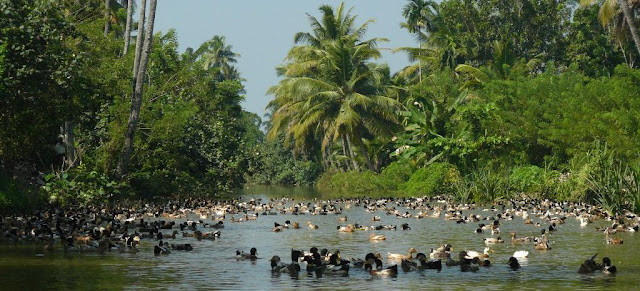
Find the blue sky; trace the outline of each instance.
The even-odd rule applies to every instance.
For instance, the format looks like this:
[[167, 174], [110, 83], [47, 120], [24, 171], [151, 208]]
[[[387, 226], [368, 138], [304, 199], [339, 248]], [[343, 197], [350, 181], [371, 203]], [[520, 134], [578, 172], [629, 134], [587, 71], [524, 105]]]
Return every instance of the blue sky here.
[[[293, 45], [293, 35], [299, 31], [309, 31], [310, 27], [306, 13], [319, 17], [318, 7], [324, 3], [336, 7], [342, 1], [288, 0], [180, 0], [159, 0], [157, 8], [155, 30], [165, 32], [172, 28], [177, 30], [181, 52], [188, 47], [197, 48], [200, 44], [215, 35], [224, 35], [234, 51], [241, 55], [236, 66], [245, 80], [246, 99], [242, 104], [245, 110], [263, 115], [265, 106], [273, 98], [264, 94], [270, 86], [277, 84], [278, 80], [274, 68], [282, 62], [288, 51]], [[346, 0], [345, 7], [353, 7], [352, 13], [358, 16], [358, 25], [370, 18], [376, 21], [370, 25], [367, 38], [380, 37], [388, 38], [389, 42], [380, 44], [381, 48], [393, 48], [405, 46], [416, 46], [417, 42], [407, 31], [400, 28], [400, 23], [404, 21], [401, 11], [406, 2], [401, 0]], [[410, 63], [404, 53], [393, 54], [387, 50], [380, 61], [388, 63], [393, 73]]]

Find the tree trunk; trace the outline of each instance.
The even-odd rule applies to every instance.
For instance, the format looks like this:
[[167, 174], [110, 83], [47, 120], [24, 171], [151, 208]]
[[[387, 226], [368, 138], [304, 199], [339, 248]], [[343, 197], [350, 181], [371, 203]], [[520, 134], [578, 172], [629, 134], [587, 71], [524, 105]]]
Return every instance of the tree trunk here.
[[363, 158], [364, 158], [368, 169], [375, 172], [376, 171], [374, 166], [373, 165], [369, 156], [367, 148], [366, 148], [362, 142], [359, 143], [362, 149]]
[[65, 147], [65, 152], [66, 154], [64, 162], [66, 166], [70, 168], [76, 166], [77, 162], [74, 137], [73, 130], [74, 126], [73, 122], [69, 121], [65, 121], [61, 129], [63, 137], [63, 144]]
[[139, 68], [140, 60], [142, 49], [144, 30], [145, 12], [146, 8], [146, 0], [141, 0], [140, 7], [140, 14], [138, 22], [138, 26], [136, 40], [136, 49], [134, 59], [133, 75], [133, 79], [132, 86], [135, 88], [137, 81], [137, 73]]
[[637, 51], [640, 56], [640, 37], [639, 35], [634, 21], [635, 21], [631, 10], [628, 4], [627, 0], [618, 0], [619, 5], [622, 7], [623, 13], [631, 34], [637, 50]]
[[131, 32], [132, 20], [132, 16], [133, 10], [132, 8], [133, 0], [128, 0], [127, 3], [127, 16], [124, 37], [124, 47], [123, 56], [127, 55], [130, 43]]
[[142, 81], [145, 75], [152, 41], [155, 15], [157, 0], [151, 0], [150, 3], [149, 16], [147, 20], [143, 49], [141, 53], [139, 66], [137, 73], [135, 85], [132, 96], [130, 114], [122, 152], [117, 169], [117, 176], [121, 178], [128, 173], [128, 167], [133, 150], [135, 131], [136, 129], [142, 103], [143, 87], [144, 82]]
[[110, 30], [110, 0], [105, 0], [105, 10], [104, 15], [105, 19], [104, 36], [106, 37], [108, 34]]
[[[343, 154], [346, 158], [347, 157], [349, 156], [346, 149], [346, 142], [347, 144], [346, 138], [343, 134], [342, 137], [342, 144]], [[351, 170], [349, 163], [347, 161], [346, 166], [346, 170], [349, 171]]]
[[350, 157], [352, 161], [354, 169], [358, 172], [362, 171], [361, 170], [355, 158], [355, 156], [352, 145], [348, 137], [345, 136], [345, 138], [347, 142], [347, 146], [349, 151]]

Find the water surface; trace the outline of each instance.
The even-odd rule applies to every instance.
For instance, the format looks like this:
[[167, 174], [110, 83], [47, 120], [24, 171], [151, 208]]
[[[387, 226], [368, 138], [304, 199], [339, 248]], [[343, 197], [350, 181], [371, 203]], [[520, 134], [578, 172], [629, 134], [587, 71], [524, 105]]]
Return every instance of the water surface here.
[[[491, 234], [474, 234], [475, 224], [459, 224], [441, 219], [404, 219], [386, 215], [381, 211], [374, 213], [365, 212], [362, 207], [354, 207], [344, 213], [350, 223], [368, 225], [409, 223], [412, 229], [407, 231], [374, 231], [387, 236], [387, 241], [369, 242], [370, 231], [360, 231], [353, 233], [338, 233], [336, 226], [344, 223], [339, 221], [337, 215], [316, 216], [306, 215], [278, 215], [262, 216], [256, 221], [233, 223], [227, 220], [220, 239], [212, 241], [181, 237], [168, 241], [174, 243], [191, 243], [194, 247], [193, 252], [175, 252], [162, 256], [154, 256], [153, 251], [154, 240], [143, 240], [140, 253], [134, 254], [107, 253], [103, 255], [83, 253], [63, 253], [61, 249], [51, 252], [44, 251], [41, 245], [29, 243], [0, 243], [0, 281], [3, 289], [145, 289], [149, 288], [174, 289], [291, 290], [301, 288], [309, 289], [380, 290], [436, 288], [441, 289], [600, 289], [636, 289], [640, 287], [640, 258], [638, 234], [628, 233], [616, 235], [624, 239], [624, 245], [605, 245], [603, 234], [594, 230], [595, 226], [607, 224], [602, 220], [581, 229], [576, 218], [571, 218], [550, 236], [552, 251], [534, 251], [533, 244], [513, 245], [509, 242], [493, 246], [494, 252], [490, 258], [494, 265], [474, 273], [461, 273], [457, 267], [444, 267], [440, 273], [433, 271], [401, 273], [395, 278], [379, 278], [357, 269], [352, 269], [346, 277], [326, 275], [320, 278], [301, 272], [297, 278], [286, 274], [271, 274], [268, 258], [276, 254], [288, 260], [291, 248], [307, 250], [314, 246], [331, 250], [339, 249], [343, 257], [362, 257], [369, 252], [379, 252], [386, 258], [387, 252], [404, 253], [412, 246], [425, 253], [443, 243], [451, 243], [456, 251], [469, 249], [481, 251], [484, 247], [483, 239]], [[331, 197], [331, 193], [317, 192], [311, 188], [249, 187], [238, 193], [244, 198], [295, 197], [299, 200], [315, 197]], [[610, 257], [618, 269], [618, 274], [613, 276], [596, 273], [592, 275], [581, 275], [576, 272], [580, 263], [595, 253]], [[508, 237], [507, 232], [516, 231], [521, 236], [539, 235], [541, 228], [523, 224], [521, 217], [510, 221], [502, 221], [502, 237]], [[274, 222], [282, 223], [286, 220], [296, 221], [303, 225], [307, 220], [319, 225], [318, 231], [304, 227], [297, 230], [290, 229], [277, 233], [271, 231]], [[511, 271], [506, 264], [508, 258], [515, 250], [528, 249], [531, 255], [519, 271]], [[257, 248], [260, 259], [255, 262], [235, 260], [235, 250], [248, 251], [252, 246]], [[382, 216], [382, 222], [371, 222], [372, 215]], [[474, 211], [485, 216], [495, 214], [478, 209]], [[384, 260], [385, 265], [396, 263]]]

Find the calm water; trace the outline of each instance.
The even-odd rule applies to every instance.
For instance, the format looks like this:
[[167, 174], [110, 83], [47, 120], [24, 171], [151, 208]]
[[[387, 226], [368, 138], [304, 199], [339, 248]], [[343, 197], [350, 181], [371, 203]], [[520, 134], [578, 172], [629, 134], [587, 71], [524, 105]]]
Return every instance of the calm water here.
[[[410, 223], [411, 231], [374, 231], [387, 236], [387, 241], [370, 242], [368, 238], [371, 232], [338, 233], [335, 226], [346, 223], [338, 221], [338, 216], [285, 215], [261, 216], [258, 220], [241, 223], [226, 222], [220, 239], [214, 241], [179, 238], [167, 241], [174, 243], [191, 243], [194, 247], [193, 252], [176, 252], [163, 256], [153, 256], [154, 240], [143, 240], [139, 254], [122, 254], [113, 252], [103, 255], [82, 253], [64, 254], [61, 249], [51, 252], [44, 252], [41, 245], [25, 244], [0, 244], [0, 289], [145, 289], [149, 288], [176, 289], [291, 290], [300, 288], [311, 289], [417, 289], [427, 288], [450, 289], [504, 289], [509, 288], [532, 289], [640, 289], [640, 252], [636, 251], [640, 246], [639, 234], [628, 233], [616, 235], [624, 239], [624, 245], [605, 245], [603, 233], [593, 230], [596, 225], [604, 225], [606, 221], [599, 221], [582, 229], [573, 217], [549, 237], [553, 248], [549, 251], [534, 251], [532, 243], [516, 246], [508, 242], [493, 246], [494, 252], [490, 258], [495, 266], [472, 273], [461, 273], [458, 267], [444, 267], [440, 274], [433, 271], [401, 273], [395, 278], [377, 278], [357, 269], [352, 269], [347, 277], [325, 276], [321, 278], [309, 277], [303, 271], [296, 279], [287, 274], [271, 274], [268, 259], [275, 254], [288, 261], [291, 248], [308, 250], [312, 246], [334, 250], [339, 249], [343, 257], [363, 257], [368, 252], [379, 252], [386, 258], [387, 252], [406, 253], [411, 246], [425, 253], [445, 242], [453, 245], [455, 251], [470, 249], [481, 251], [484, 247], [483, 238], [490, 234], [473, 234], [476, 224], [459, 224], [441, 219], [405, 219], [388, 216], [381, 212], [375, 213], [383, 218], [381, 222], [371, 222], [373, 214], [354, 207], [344, 212], [349, 222], [366, 225]], [[308, 188], [249, 187], [239, 193], [243, 199], [291, 196], [301, 198], [330, 196], [330, 193], [318, 193]], [[619, 270], [616, 276], [608, 276], [598, 273], [583, 275], [576, 273], [580, 263], [595, 253], [599, 253], [598, 260], [608, 255]], [[520, 237], [538, 235], [541, 228], [523, 224], [521, 217], [510, 221], [502, 221], [502, 237], [508, 237], [508, 232], [516, 231]], [[530, 250], [529, 259], [518, 272], [509, 270], [506, 265], [508, 257], [515, 251], [521, 249]], [[320, 226], [317, 231], [304, 227], [298, 230], [290, 229], [277, 233], [271, 231], [274, 222], [284, 223], [285, 220], [297, 221], [302, 225], [308, 220]], [[260, 259], [255, 262], [235, 260], [235, 250], [248, 251], [252, 246], [257, 248]], [[475, 210], [485, 216], [491, 213]]]

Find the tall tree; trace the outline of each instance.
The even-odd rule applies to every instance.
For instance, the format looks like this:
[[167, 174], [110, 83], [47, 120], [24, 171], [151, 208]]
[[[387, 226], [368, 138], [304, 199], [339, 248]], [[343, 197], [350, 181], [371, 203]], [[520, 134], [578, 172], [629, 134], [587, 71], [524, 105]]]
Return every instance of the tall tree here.
[[356, 156], [358, 148], [368, 168], [374, 171], [374, 166], [364, 146], [363, 139], [370, 139], [374, 136], [389, 136], [397, 124], [396, 110], [399, 105], [396, 100], [385, 95], [384, 81], [388, 79], [388, 67], [370, 62], [381, 56], [376, 43], [386, 40], [378, 38], [364, 40], [363, 36], [372, 19], [358, 27], [354, 26], [355, 18], [340, 4], [334, 12], [332, 7], [325, 5], [321, 6], [322, 18], [309, 17], [313, 32], [298, 32], [293, 39], [297, 45], [289, 51], [287, 64], [277, 70], [286, 77], [277, 85], [269, 89], [269, 93], [274, 95], [275, 99], [270, 102], [269, 107], [275, 110], [273, 114], [273, 125], [269, 132], [269, 139], [276, 138], [280, 132], [285, 133], [286, 141], [294, 140], [296, 150], [309, 152], [317, 142], [321, 141], [320, 156], [325, 159], [327, 146], [340, 142], [343, 147], [343, 153], [351, 157], [354, 168], [359, 169]]
[[580, 3], [584, 6], [593, 4], [597, 2], [601, 2], [600, 11], [598, 16], [600, 20], [603, 25], [607, 25], [611, 20], [613, 20], [617, 12], [618, 4], [622, 11], [623, 16], [639, 55], [640, 55], [640, 36], [637, 29], [636, 24], [636, 20], [627, 0], [581, 0]]
[[219, 81], [226, 80], [234, 80], [239, 79], [239, 75], [233, 64], [237, 63], [237, 59], [240, 55], [232, 51], [232, 46], [227, 44], [224, 36], [216, 35], [209, 40], [203, 43], [195, 52], [195, 57], [201, 60], [204, 69], [213, 72], [216, 77]]
[[[406, 26], [410, 33], [416, 33], [417, 38], [419, 43], [419, 47], [422, 47], [422, 43], [424, 39], [422, 32], [422, 29], [430, 25], [429, 20], [430, 20], [427, 14], [432, 15], [431, 7], [435, 7], [436, 4], [432, 1], [418, 0], [411, 0], [403, 8], [402, 14], [407, 20]], [[418, 72], [419, 81], [422, 81], [422, 71], [421, 60], [417, 60], [419, 61]]]
[[133, 0], [127, 0], [127, 12], [125, 29], [124, 38], [124, 48], [123, 55], [125, 56], [127, 55], [130, 43], [131, 33], [132, 24], [133, 4]]
[[107, 36], [110, 30], [111, 21], [110, 0], [105, 0], [105, 8], [104, 15], [105, 19], [104, 36]]
[[[143, 79], [145, 74], [152, 42], [156, 8], [157, 4], [157, 0], [150, 0], [149, 15], [147, 19], [145, 37], [142, 51], [140, 55], [139, 67], [136, 71], [136, 76], [134, 79], [134, 88], [131, 100], [131, 107], [127, 129], [125, 133], [125, 136], [123, 148], [117, 169], [117, 176], [121, 178], [128, 173], [129, 164], [133, 149], [135, 133], [142, 103], [143, 85], [144, 84]], [[144, 13], [144, 0], [142, 1], [141, 13]], [[142, 37], [138, 34], [138, 38]], [[140, 22], [139, 26], [143, 24]], [[137, 30], [140, 32], [140, 28]]]

